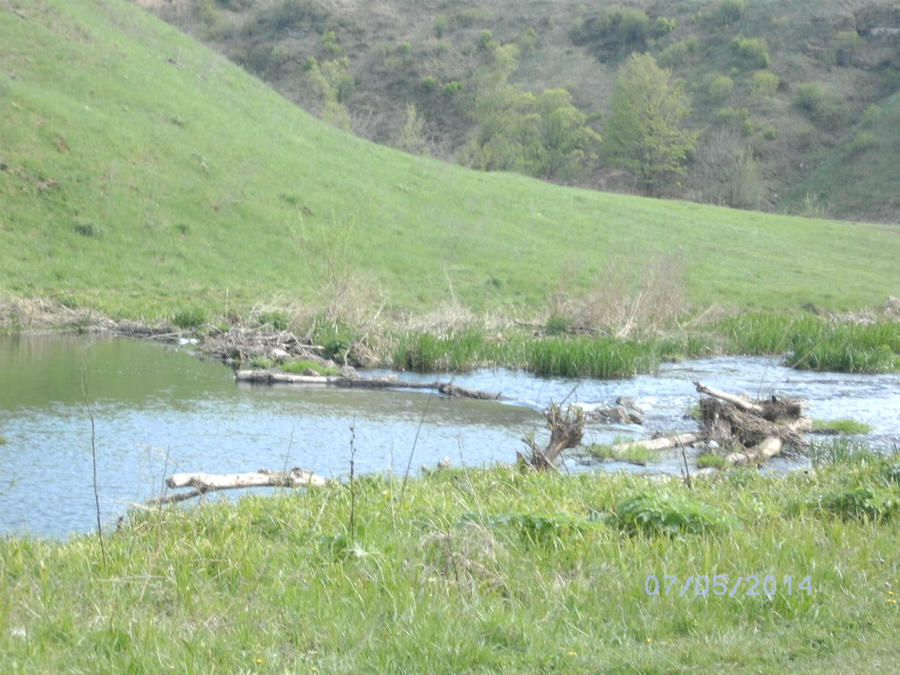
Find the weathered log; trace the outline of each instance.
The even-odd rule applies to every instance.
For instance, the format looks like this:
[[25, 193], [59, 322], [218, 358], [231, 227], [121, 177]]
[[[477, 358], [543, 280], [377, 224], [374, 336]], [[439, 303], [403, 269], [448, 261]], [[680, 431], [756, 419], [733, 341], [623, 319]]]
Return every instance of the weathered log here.
[[751, 402], [739, 396], [720, 391], [707, 387], [699, 382], [694, 381], [695, 388], [699, 392], [727, 402], [742, 410], [761, 416], [763, 412], [763, 408], [761, 406]]
[[399, 389], [401, 388], [410, 389], [433, 390], [453, 398], [470, 398], [480, 400], [500, 400], [502, 395], [461, 387], [449, 382], [415, 382], [400, 380], [393, 376], [381, 377], [356, 377], [313, 375], [300, 375], [268, 370], [237, 370], [234, 375], [237, 381], [266, 384], [326, 385], [348, 388]]
[[688, 433], [676, 434], [638, 441], [615, 444], [610, 448], [616, 452], [626, 451], [637, 448], [641, 448], [651, 450], [660, 450], [680, 446], [687, 446], [697, 442], [705, 438], [705, 434], [701, 432], [690, 432]]
[[150, 504], [164, 504], [178, 502], [211, 492], [221, 490], [257, 487], [290, 487], [295, 488], [327, 485], [328, 480], [311, 472], [305, 471], [299, 468], [294, 468], [288, 471], [273, 471], [262, 469], [257, 472], [234, 474], [184, 473], [173, 475], [166, 479], [166, 485], [170, 488], [194, 488], [192, 492], [162, 496], [150, 500]]
[[750, 464], [761, 464], [777, 454], [781, 451], [783, 445], [781, 439], [776, 436], [772, 436], [766, 438], [756, 445], [742, 452], [734, 452], [726, 455], [725, 460], [727, 464], [734, 466], [742, 466]]

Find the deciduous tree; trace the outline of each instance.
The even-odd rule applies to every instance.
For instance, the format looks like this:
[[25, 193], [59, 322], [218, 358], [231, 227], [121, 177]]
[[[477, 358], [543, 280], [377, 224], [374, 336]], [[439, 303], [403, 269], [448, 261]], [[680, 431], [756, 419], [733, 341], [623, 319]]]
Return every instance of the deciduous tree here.
[[690, 112], [689, 98], [680, 83], [672, 84], [670, 71], [660, 68], [650, 54], [633, 54], [620, 70], [610, 101], [609, 115], [604, 130], [604, 147], [607, 159], [611, 164], [628, 169], [638, 177], [645, 192], [649, 195], [657, 193], [664, 177], [684, 172], [688, 157], [696, 146], [697, 134], [685, 128], [683, 122]]

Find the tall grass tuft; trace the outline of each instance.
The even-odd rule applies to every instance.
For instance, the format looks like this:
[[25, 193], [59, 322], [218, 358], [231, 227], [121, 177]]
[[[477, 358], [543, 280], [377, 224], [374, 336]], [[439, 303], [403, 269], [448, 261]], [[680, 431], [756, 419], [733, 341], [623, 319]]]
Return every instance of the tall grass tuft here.
[[671, 494], [661, 491], [645, 491], [623, 499], [617, 506], [612, 520], [620, 529], [629, 534], [643, 533], [651, 536], [661, 534], [671, 536], [686, 534], [699, 534], [707, 532], [721, 532], [729, 529], [729, 523], [724, 513], [718, 508], [685, 495]]
[[618, 340], [610, 338], [590, 338], [578, 337], [569, 339], [557, 338], [546, 339], [529, 343], [526, 348], [528, 369], [537, 374], [550, 376], [614, 378], [629, 377], [639, 373], [653, 370], [659, 363], [654, 343], [646, 341]]
[[867, 325], [855, 324], [827, 324], [823, 322], [818, 331], [793, 332], [790, 336], [791, 355], [789, 362], [791, 366], [798, 369], [869, 373], [890, 372], [900, 368], [900, 322], [886, 322]]
[[840, 323], [811, 315], [799, 316], [770, 313], [755, 313], [724, 319], [717, 328], [726, 338], [728, 351], [746, 354], [788, 354], [788, 364], [796, 369], [872, 373], [900, 370], [900, 322], [883, 321], [871, 324]]

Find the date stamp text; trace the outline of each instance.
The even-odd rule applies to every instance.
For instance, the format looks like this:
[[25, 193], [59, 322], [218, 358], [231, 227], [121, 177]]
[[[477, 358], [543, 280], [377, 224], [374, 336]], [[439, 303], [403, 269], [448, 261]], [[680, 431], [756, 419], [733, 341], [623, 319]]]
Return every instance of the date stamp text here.
[[758, 596], [773, 597], [777, 594], [792, 596], [805, 594], [810, 596], [814, 593], [811, 574], [801, 578], [790, 575], [779, 576], [775, 575], [758, 576], [754, 575], [731, 577], [725, 574], [688, 576], [680, 579], [678, 575], [662, 575], [662, 578], [652, 574], [647, 576], [644, 583], [645, 591], [648, 596], [704, 597], [712, 595], [732, 597], [745, 596]]

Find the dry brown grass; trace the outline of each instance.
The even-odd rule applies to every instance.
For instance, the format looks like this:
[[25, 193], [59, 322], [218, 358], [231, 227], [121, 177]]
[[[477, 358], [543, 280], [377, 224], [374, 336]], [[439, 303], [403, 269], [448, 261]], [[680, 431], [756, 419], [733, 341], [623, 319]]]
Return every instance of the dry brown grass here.
[[686, 310], [684, 268], [681, 256], [673, 254], [659, 254], [639, 269], [627, 269], [612, 260], [598, 279], [594, 289], [582, 296], [572, 297], [566, 290], [565, 278], [550, 299], [550, 316], [568, 319], [575, 328], [599, 329], [621, 338], [629, 337], [639, 333], [670, 327]]

